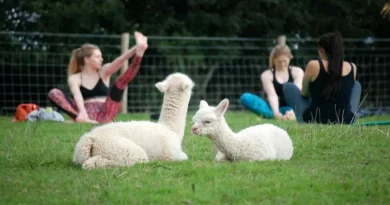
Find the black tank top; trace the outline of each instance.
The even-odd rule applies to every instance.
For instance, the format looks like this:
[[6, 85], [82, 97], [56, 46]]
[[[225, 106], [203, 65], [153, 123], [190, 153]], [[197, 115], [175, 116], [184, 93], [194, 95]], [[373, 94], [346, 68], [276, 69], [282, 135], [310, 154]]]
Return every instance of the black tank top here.
[[352, 92], [353, 87], [355, 83], [354, 74], [354, 67], [350, 62], [351, 69], [350, 73], [345, 76], [341, 76], [339, 90], [335, 93], [334, 98], [328, 100], [324, 98], [322, 94], [323, 92], [325, 83], [327, 78], [325, 77], [330, 74], [327, 73], [321, 59], [319, 60], [320, 68], [319, 74], [315, 81], [310, 83], [309, 90], [312, 100], [310, 107], [304, 112], [303, 117], [304, 122], [315, 122], [324, 124], [331, 123], [341, 123], [348, 124], [353, 123], [354, 119], [354, 115], [351, 110], [351, 106], [350, 104]]
[[[283, 87], [284, 83], [282, 84], [277, 81], [275, 74], [275, 69], [272, 69], [273, 77], [273, 84], [277, 95], [279, 100], [279, 106], [287, 106], [287, 103], [286, 103], [283, 91]], [[287, 83], [288, 82], [293, 82], [293, 80], [291, 72], [291, 68], [289, 65], [288, 71], [288, 75], [289, 75]]]
[[[99, 75], [99, 79], [97, 83], [94, 88], [90, 90], [81, 85], [80, 88], [81, 93], [84, 99], [85, 100], [98, 97], [106, 97], [108, 93], [109, 89], [108, 88], [104, 83], [100, 76]], [[82, 75], [80, 74], [81, 79], [82, 79]]]

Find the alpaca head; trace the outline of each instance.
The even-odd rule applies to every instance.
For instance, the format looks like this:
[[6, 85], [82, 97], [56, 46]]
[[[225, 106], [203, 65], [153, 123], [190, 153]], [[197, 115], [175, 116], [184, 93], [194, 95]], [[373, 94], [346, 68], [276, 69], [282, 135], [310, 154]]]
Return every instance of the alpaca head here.
[[200, 101], [199, 109], [196, 113], [192, 119], [193, 124], [192, 129], [192, 133], [196, 135], [210, 136], [215, 133], [218, 132], [218, 128], [224, 118], [223, 117], [227, 109], [229, 104], [229, 100], [228, 99], [224, 99], [219, 103], [217, 107], [209, 106], [207, 102], [203, 100]]
[[155, 85], [158, 89], [160, 92], [165, 93], [176, 92], [174, 93], [182, 92], [189, 93], [191, 96], [191, 91], [194, 86], [194, 82], [186, 75], [181, 73], [174, 73], [168, 76], [167, 76], [165, 80], [157, 83]]

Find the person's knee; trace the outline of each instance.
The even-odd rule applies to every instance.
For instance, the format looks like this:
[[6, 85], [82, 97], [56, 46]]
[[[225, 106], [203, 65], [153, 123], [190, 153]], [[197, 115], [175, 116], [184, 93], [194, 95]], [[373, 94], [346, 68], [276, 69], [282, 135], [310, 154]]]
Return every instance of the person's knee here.
[[288, 82], [289, 83], [285, 83], [283, 86], [283, 92], [285, 93], [289, 93], [289, 92], [297, 90], [298, 88], [294, 83]]
[[252, 97], [252, 94], [245, 92], [247, 93], [243, 93], [240, 98], [240, 100], [241, 104], [246, 105], [249, 103]]
[[116, 102], [120, 102], [122, 100], [123, 96], [124, 90], [119, 88], [115, 85], [111, 88], [109, 95], [112, 100]]
[[54, 88], [52, 89], [48, 92], [48, 96], [49, 98], [53, 96], [57, 96], [57, 95], [62, 93], [61, 90], [57, 89], [58, 88]]
[[359, 81], [355, 81], [354, 88], [354, 89], [358, 89], [357, 90], [361, 91], [362, 87]]
[[289, 100], [287, 99], [293, 98], [295, 96], [300, 94], [300, 91], [298, 87], [293, 83], [292, 83], [288, 82], [290, 83], [285, 83], [283, 86], [283, 93], [287, 101]]

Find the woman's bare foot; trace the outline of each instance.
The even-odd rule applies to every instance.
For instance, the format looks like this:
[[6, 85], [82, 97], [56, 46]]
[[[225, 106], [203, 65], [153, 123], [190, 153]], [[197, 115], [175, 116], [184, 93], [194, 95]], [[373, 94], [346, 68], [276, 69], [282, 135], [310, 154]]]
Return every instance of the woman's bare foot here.
[[81, 123], [85, 123], [98, 124], [98, 122], [94, 120], [92, 120], [88, 118], [83, 118], [77, 117], [75, 120], [75, 122]]
[[94, 124], [98, 124], [98, 122], [94, 120], [92, 120], [88, 119], [84, 122]]
[[143, 55], [146, 50], [148, 46], [147, 41], [147, 37], [145, 36], [141, 33], [136, 31], [135, 33], [134, 31], [134, 35], [136, 43], [136, 54], [139, 56], [143, 56]]
[[293, 110], [290, 110], [286, 112], [285, 115], [285, 119], [288, 120], [296, 120], [296, 118], [295, 114]]

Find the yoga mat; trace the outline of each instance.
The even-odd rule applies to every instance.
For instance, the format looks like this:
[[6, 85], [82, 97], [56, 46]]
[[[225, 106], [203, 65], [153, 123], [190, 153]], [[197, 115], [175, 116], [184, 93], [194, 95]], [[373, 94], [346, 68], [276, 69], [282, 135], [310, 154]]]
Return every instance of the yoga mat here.
[[382, 121], [372, 121], [357, 123], [353, 125], [360, 126], [368, 126], [383, 125], [390, 125], [390, 120], [386, 120]]

